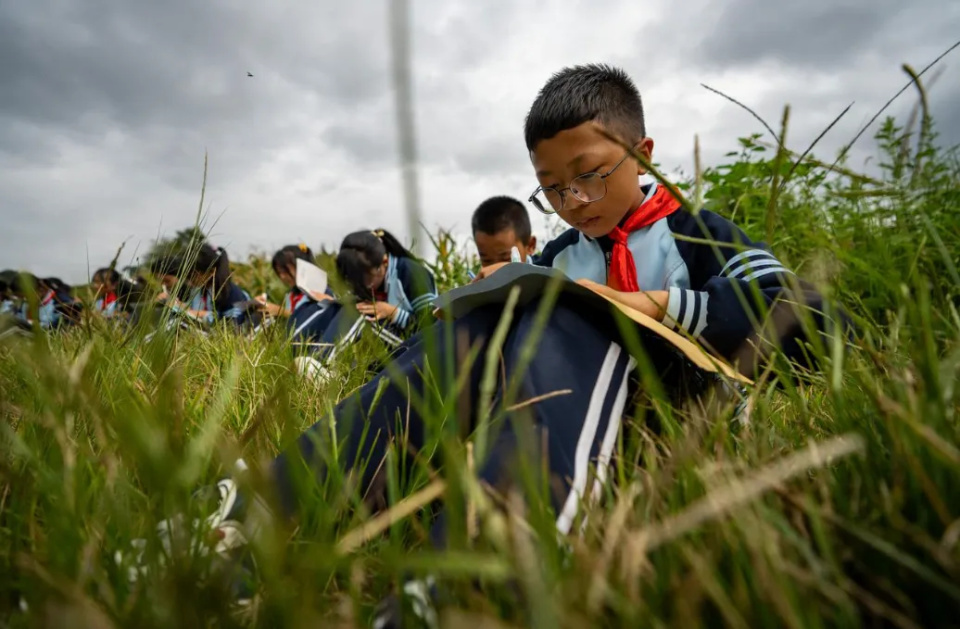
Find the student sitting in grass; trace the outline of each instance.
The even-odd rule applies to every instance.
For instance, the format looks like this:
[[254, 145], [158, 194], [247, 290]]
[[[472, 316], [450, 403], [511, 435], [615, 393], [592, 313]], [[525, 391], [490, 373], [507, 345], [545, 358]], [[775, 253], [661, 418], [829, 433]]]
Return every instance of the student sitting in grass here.
[[518, 257], [520, 262], [526, 262], [535, 254], [537, 242], [536, 237], [532, 235], [532, 228], [527, 210], [519, 200], [506, 196], [496, 196], [483, 201], [475, 210], [471, 221], [473, 236], [482, 267], [486, 268], [499, 263], [511, 262], [514, 256]]
[[238, 327], [248, 322], [250, 295], [233, 282], [229, 259], [225, 250], [203, 243], [192, 257], [192, 264], [180, 267], [181, 278], [191, 289], [189, 300], [185, 305], [177, 300], [172, 304], [175, 311], [181, 312], [202, 323], [209, 325], [219, 321], [226, 321]]
[[92, 275], [91, 286], [95, 295], [94, 311], [104, 318], [126, 317], [137, 300], [139, 289], [136, 285], [122, 277], [119, 272], [112, 268], [100, 268]]
[[48, 277], [39, 279], [42, 291], [52, 291], [54, 307], [59, 315], [59, 325], [72, 324], [78, 322], [80, 317], [83, 306], [79, 298], [73, 294], [73, 288], [65, 282], [60, 277]]
[[11, 284], [16, 276], [16, 273], [12, 271], [4, 271], [0, 273], [0, 316], [5, 315], [13, 315], [17, 308]]
[[358, 311], [369, 318], [387, 325], [400, 334], [406, 334], [417, 329], [423, 321], [430, 318], [437, 295], [435, 281], [429, 270], [389, 232], [381, 229], [373, 231], [361, 231], [350, 234], [344, 238], [337, 256], [337, 270], [353, 293]]
[[[329, 284], [323, 293], [312, 292], [308, 294], [297, 285], [297, 265], [300, 260], [314, 265], [316, 261], [312, 250], [304, 244], [286, 246], [277, 251], [272, 258], [272, 266], [280, 281], [289, 288], [280, 305], [267, 302], [265, 295], [257, 298], [265, 311], [272, 316], [287, 318], [287, 330], [299, 353], [313, 353], [322, 342], [328, 326], [338, 312], [340, 306], [335, 299]], [[308, 357], [297, 359], [315, 366], [315, 370], [320, 370], [319, 364], [315, 359]]]
[[347, 300], [354, 303], [355, 309], [338, 302], [320, 305], [298, 313], [291, 325], [294, 343], [309, 350], [310, 355], [296, 357], [298, 371], [317, 381], [324, 381], [330, 374], [321, 361], [328, 362], [344, 348], [358, 339], [365, 330], [371, 330], [389, 348], [398, 348], [426, 322], [432, 322], [432, 313], [437, 294], [434, 277], [427, 268], [390, 233], [384, 230], [366, 230], [348, 234], [341, 243], [336, 262], [337, 271], [350, 293]]
[[279, 279], [289, 290], [284, 296], [282, 303], [276, 304], [268, 302], [265, 295], [259, 296], [256, 300], [261, 303], [265, 312], [274, 317], [289, 318], [301, 306], [308, 305], [311, 300], [319, 302], [329, 300], [334, 297], [328, 287], [327, 293], [308, 295], [297, 286], [297, 260], [302, 260], [311, 264], [316, 264], [314, 255], [310, 248], [303, 243], [296, 245], [287, 245], [276, 252], [272, 259], [272, 268]]
[[190, 288], [185, 281], [181, 281], [179, 277], [182, 273], [184, 262], [181, 258], [174, 256], [164, 256], [153, 261], [147, 268], [149, 272], [159, 283], [160, 292], [157, 296], [157, 302], [165, 303], [172, 297], [171, 304], [176, 300], [185, 301], [190, 299]]
[[[648, 133], [638, 90], [624, 71], [601, 64], [567, 68], [554, 75], [539, 92], [525, 120], [526, 145], [538, 184], [529, 200], [543, 213], [556, 213], [571, 228], [547, 245], [537, 263], [560, 269], [569, 277], [703, 343], [713, 354], [736, 364], [745, 373], [754, 373], [766, 357], [752, 348], [772, 336], [788, 359], [805, 363], [801, 306], [820, 311], [822, 298], [796, 279], [766, 246], [752, 241], [730, 221], [705, 210], [696, 215], [686, 212], [665, 185], [641, 182], [655, 145]], [[504, 383], [519, 378], [518, 400], [539, 400], [516, 410], [502, 409], [505, 418], [484, 459], [476, 462], [476, 475], [484, 485], [502, 490], [520, 483], [518, 465], [530, 473], [544, 470], [557, 531], [563, 536], [575, 530], [581, 502], [601, 490], [628, 402], [638, 385], [632, 374], [637, 363], [616, 326], [603, 325], [594, 313], [562, 295], [546, 318], [533, 356], [523, 351], [537, 325], [537, 299], [517, 309], [500, 347], [494, 399], [502, 399]], [[478, 308], [460, 319], [441, 322], [429, 329], [381, 374], [341, 402], [276, 459], [267, 470], [274, 490], [261, 498], [287, 518], [317, 507], [315, 482], [323, 486], [334, 446], [341, 466], [354, 477], [358, 494], [375, 504], [384, 499], [387, 451], [395, 444], [396, 453], [428, 458], [443, 431], [470, 434], [477, 425], [476, 400], [481, 399], [484, 361], [466, 362], [466, 353], [473, 347], [483, 353], [501, 319], [501, 305]], [[228, 555], [256, 531], [243, 512], [250, 501], [241, 500], [232, 479], [220, 482], [220, 506], [207, 522], [220, 533], [217, 550]], [[374, 626], [400, 626], [400, 615], [412, 610], [422, 618], [431, 616], [424, 586], [413, 583], [402, 587], [403, 597], [385, 602]], [[420, 400], [457, 394], [470, 402], [442, 421], [422, 417]], [[442, 545], [448, 533], [441, 514], [433, 537]], [[507, 263], [495, 262], [482, 269], [480, 284]], [[815, 313], [814, 320], [825, 330], [825, 317]], [[768, 313], [776, 327], [763, 329]]]
[[[22, 327], [32, 327], [35, 321], [41, 329], [54, 329], [72, 322], [70, 317], [73, 313], [73, 298], [67, 285], [57, 278], [47, 278], [41, 279], [31, 274], [19, 274], [11, 284], [11, 290], [19, 305], [19, 309], [14, 312], [15, 319]], [[37, 300], [35, 311], [31, 303], [31, 295]]]

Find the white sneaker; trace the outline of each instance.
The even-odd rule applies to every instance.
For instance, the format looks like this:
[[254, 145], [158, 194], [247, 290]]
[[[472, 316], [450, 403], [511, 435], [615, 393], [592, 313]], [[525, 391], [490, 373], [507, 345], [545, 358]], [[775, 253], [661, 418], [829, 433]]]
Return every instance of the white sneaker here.
[[[253, 588], [249, 585], [256, 572], [256, 566], [252, 554], [246, 549], [250, 539], [255, 537], [271, 516], [263, 502], [255, 498], [249, 506], [232, 478], [226, 478], [216, 483], [217, 507], [206, 519], [187, 522], [182, 513], [158, 523], [155, 530], [163, 551], [158, 557], [161, 569], [176, 546], [188, 548], [191, 555], [198, 557], [205, 557], [211, 550], [211, 534], [215, 539], [212, 549], [223, 561], [238, 568], [237, 583], [233, 588], [237, 604], [243, 605], [249, 602], [253, 595]], [[148, 543], [147, 539], [132, 539], [130, 552], [115, 551], [114, 559], [118, 566], [126, 569], [128, 580], [132, 584], [147, 576], [147, 565], [144, 557]], [[240, 473], [246, 469], [245, 463], [240, 459], [235, 466]]]
[[329, 381], [332, 375], [330, 371], [319, 361], [311, 357], [305, 356], [295, 358], [295, 363], [298, 373], [316, 384], [323, 384]]

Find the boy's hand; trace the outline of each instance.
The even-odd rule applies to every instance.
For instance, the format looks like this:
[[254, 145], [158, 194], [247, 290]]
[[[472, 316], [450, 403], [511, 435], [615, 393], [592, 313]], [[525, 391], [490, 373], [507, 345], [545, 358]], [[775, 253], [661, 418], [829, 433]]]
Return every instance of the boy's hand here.
[[480, 271], [474, 279], [473, 282], [475, 282], [490, 276], [505, 265], [510, 264], [510, 262], [500, 262], [481, 268]]
[[372, 317], [377, 320], [384, 320], [391, 319], [396, 311], [397, 307], [386, 302], [378, 301], [374, 303], [366, 302], [361, 302], [356, 305], [358, 311], [363, 314]]
[[638, 311], [658, 321], [662, 321], [665, 313], [669, 297], [668, 291], [624, 292], [613, 289], [605, 285], [581, 278], [577, 283], [589, 289], [623, 305]]

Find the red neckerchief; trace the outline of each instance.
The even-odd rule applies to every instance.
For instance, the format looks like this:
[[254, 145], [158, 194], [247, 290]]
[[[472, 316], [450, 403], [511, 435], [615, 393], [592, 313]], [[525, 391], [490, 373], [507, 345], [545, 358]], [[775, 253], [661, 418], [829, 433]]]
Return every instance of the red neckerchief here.
[[663, 184], [658, 186], [650, 199], [644, 201], [626, 220], [622, 226], [616, 227], [607, 235], [613, 242], [608, 285], [616, 290], [627, 292], [639, 292], [635, 261], [632, 253], [627, 245], [628, 234], [653, 224], [658, 220], [671, 214], [681, 207], [680, 203]]
[[117, 301], [117, 294], [111, 291], [104, 296], [101, 310], [106, 310], [110, 305]]
[[305, 296], [303, 292], [297, 291], [290, 291], [290, 306], [291, 312], [296, 309], [297, 305], [303, 298]]
[[55, 296], [55, 292], [51, 289], [47, 294], [42, 301], [40, 305], [44, 306], [48, 304], [53, 300]]

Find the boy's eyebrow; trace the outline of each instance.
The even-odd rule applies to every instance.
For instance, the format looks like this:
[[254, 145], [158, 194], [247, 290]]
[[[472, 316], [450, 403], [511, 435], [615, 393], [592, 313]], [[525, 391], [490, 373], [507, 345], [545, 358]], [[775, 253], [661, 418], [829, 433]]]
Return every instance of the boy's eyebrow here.
[[[586, 152], [578, 155], [571, 160], [566, 164], [566, 167], [576, 167], [586, 158], [590, 156], [590, 152]], [[548, 170], [539, 170], [535, 172], [537, 177], [544, 177], [553, 174]]]

